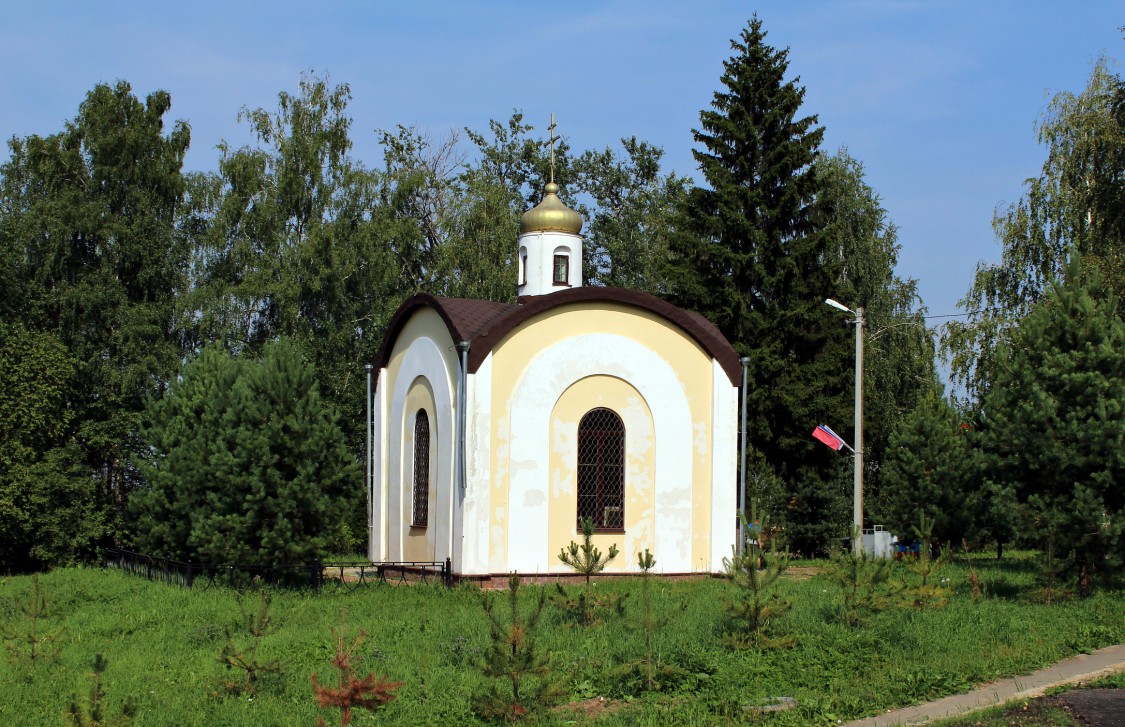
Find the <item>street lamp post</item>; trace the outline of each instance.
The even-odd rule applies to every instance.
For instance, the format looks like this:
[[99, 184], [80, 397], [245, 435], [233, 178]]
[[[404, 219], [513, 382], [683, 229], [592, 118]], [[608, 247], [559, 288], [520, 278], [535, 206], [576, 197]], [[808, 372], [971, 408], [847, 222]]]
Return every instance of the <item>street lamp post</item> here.
[[862, 553], [863, 513], [863, 392], [864, 362], [864, 345], [863, 328], [865, 323], [863, 306], [853, 310], [830, 298], [825, 300], [826, 304], [838, 310], [854, 314], [855, 318], [853, 322], [856, 327], [856, 375], [855, 388], [854, 479], [853, 504], [854, 515], [853, 526], [853, 551], [857, 554]]

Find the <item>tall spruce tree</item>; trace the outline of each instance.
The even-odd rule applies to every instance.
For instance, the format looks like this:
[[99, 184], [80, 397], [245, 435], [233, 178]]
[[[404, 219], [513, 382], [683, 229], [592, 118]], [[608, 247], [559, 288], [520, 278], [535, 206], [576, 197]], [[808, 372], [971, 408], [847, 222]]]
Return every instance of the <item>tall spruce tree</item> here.
[[749, 440], [787, 487], [785, 511], [771, 514], [784, 522], [793, 547], [806, 553], [822, 548], [847, 518], [843, 494], [825, 484], [832, 470], [831, 451], [816, 447], [808, 432], [820, 421], [845, 421], [849, 415], [851, 361], [847, 330], [824, 309], [823, 300], [834, 293], [841, 262], [828, 253], [828, 240], [823, 231], [827, 215], [815, 204], [822, 187], [815, 166], [823, 133], [816, 116], [798, 116], [805, 92], [796, 79], [786, 81], [789, 52], [768, 46], [760, 18], [755, 16], [731, 45], [736, 54], [724, 62], [723, 89], [715, 93], [711, 109], [701, 112], [701, 128], [693, 133], [699, 147], [693, 152], [707, 185], [691, 189], [681, 210], [679, 229], [670, 242], [669, 284], [671, 296], [680, 306], [700, 312], [712, 320], [741, 353], [750, 355]]

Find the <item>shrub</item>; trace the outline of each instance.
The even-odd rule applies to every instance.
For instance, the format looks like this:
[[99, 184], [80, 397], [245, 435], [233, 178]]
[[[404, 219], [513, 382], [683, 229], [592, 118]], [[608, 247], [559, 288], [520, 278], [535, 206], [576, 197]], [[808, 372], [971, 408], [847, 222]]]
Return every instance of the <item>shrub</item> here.
[[268, 347], [261, 361], [236, 360], [215, 345], [207, 348], [189, 364], [164, 398], [149, 405], [144, 433], [154, 454], [138, 465], [148, 485], [135, 492], [131, 501], [139, 520], [138, 539], [141, 548], [158, 555], [216, 563], [304, 563], [316, 558], [340, 529], [345, 494], [351, 489], [361, 498], [359, 466], [347, 449], [333, 410], [321, 397], [313, 373], [292, 345], [282, 340]]

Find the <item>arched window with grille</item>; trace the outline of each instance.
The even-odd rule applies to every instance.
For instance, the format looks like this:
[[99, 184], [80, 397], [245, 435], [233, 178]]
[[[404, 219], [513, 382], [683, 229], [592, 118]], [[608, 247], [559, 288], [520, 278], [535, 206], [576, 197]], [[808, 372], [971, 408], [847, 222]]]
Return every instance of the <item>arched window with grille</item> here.
[[425, 527], [428, 523], [428, 509], [430, 474], [430, 428], [427, 413], [421, 409], [416, 413], [414, 431], [413, 468], [413, 498], [412, 527]]
[[580, 421], [578, 435], [577, 492], [577, 524], [580, 531], [584, 517], [593, 520], [595, 529], [608, 530], [620, 530], [624, 528], [625, 429], [622, 421], [618, 415], [609, 409], [596, 408], [584, 415]]

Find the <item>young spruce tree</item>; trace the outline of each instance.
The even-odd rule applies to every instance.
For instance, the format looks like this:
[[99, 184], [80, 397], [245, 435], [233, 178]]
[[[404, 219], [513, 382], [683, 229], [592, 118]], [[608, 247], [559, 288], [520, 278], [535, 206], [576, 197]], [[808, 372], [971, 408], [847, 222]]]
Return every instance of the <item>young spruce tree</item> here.
[[597, 621], [597, 612], [605, 607], [614, 610], [620, 615], [624, 608], [624, 596], [610, 593], [599, 597], [593, 595], [591, 589], [591, 576], [601, 572], [619, 553], [616, 544], [611, 544], [609, 551], [604, 555], [593, 543], [594, 526], [591, 518], [582, 518], [583, 541], [581, 545], [572, 541], [567, 548], [561, 549], [558, 557], [561, 562], [572, 568], [585, 579], [585, 589], [575, 598], [571, 598], [561, 584], [556, 583], [557, 593], [556, 602], [559, 607], [576, 618], [585, 625], [591, 625]]
[[958, 542], [969, 534], [972, 518], [965, 516], [973, 511], [968, 505], [976, 501], [971, 491], [969, 466], [973, 452], [968, 443], [966, 430], [962, 429], [959, 414], [937, 389], [923, 397], [891, 437], [889, 450], [882, 467], [883, 489], [878, 506], [882, 522], [900, 536], [906, 536], [917, 522], [919, 513], [924, 513], [933, 525], [933, 535], [947, 543]]
[[694, 154], [706, 183], [689, 191], [679, 216], [678, 232], [670, 242], [669, 286], [673, 302], [706, 315], [739, 351], [750, 356], [749, 436], [752, 443], [789, 488], [784, 518], [791, 544], [802, 553], [823, 549], [838, 528], [836, 496], [825, 480], [831, 473], [830, 451], [817, 447], [808, 434], [812, 422], [847, 419], [851, 390], [846, 375], [853, 369], [846, 327], [823, 309], [824, 299], [833, 295], [840, 259], [829, 254], [824, 214], [816, 202], [822, 187], [814, 166], [824, 132], [815, 115], [799, 116], [804, 92], [797, 79], [787, 80], [788, 52], [768, 46], [760, 18], [754, 17], [731, 45], [735, 54], [724, 63], [723, 89], [715, 93], [711, 109], [701, 111]]
[[[1075, 584], [1080, 595], [1089, 595], [1099, 580], [1125, 571], [1125, 489], [1125, 461], [1120, 444], [1125, 436], [1125, 329], [1114, 294], [1101, 292], [1097, 276], [1090, 277], [1077, 253], [1073, 253], [1062, 281], [1052, 284], [1048, 293], [1021, 322], [1010, 343], [999, 346], [1006, 367], [998, 371], [986, 396], [980, 437], [988, 481], [997, 491], [1017, 500], [1030, 536], [1044, 549], [1059, 547], [1051, 567]], [[1051, 541], [1054, 532], [1065, 534], [1065, 544]], [[1049, 524], [1041, 521], [1049, 513]]]
[[546, 604], [546, 591], [540, 587], [535, 605], [527, 616], [522, 613], [519, 606], [519, 577], [513, 573], [509, 581], [509, 613], [507, 619], [496, 612], [494, 597], [486, 593], [481, 600], [490, 626], [490, 642], [485, 652], [481, 667], [484, 676], [499, 681], [486, 691], [478, 695], [475, 701], [478, 713], [488, 719], [501, 718], [516, 722], [535, 708], [547, 706], [562, 699], [565, 692], [564, 683], [551, 673], [551, 653], [537, 645], [535, 638], [538, 623]]

